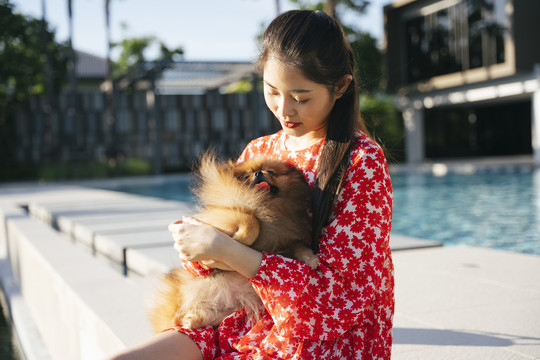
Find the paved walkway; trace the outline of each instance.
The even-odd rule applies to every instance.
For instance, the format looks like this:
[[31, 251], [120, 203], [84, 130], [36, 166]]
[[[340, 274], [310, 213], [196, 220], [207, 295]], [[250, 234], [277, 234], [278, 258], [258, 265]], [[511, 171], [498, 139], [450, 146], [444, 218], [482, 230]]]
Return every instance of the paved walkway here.
[[[144, 299], [148, 290], [146, 280], [178, 263], [166, 225], [192, 209], [182, 203], [75, 186], [0, 186], [0, 211], [4, 220], [0, 227], [0, 267], [3, 291], [14, 295], [14, 309], [29, 309], [30, 316], [14, 315], [24, 320], [25, 326], [17, 326], [26, 333], [42, 334], [42, 341], [26, 341], [26, 345], [40, 348], [27, 350], [37, 359], [96, 358], [117, 348], [137, 342], [149, 334], [148, 324], [144, 318]], [[418, 359], [540, 359], [540, 256], [531, 256], [470, 247], [440, 247], [438, 243], [393, 235], [391, 241], [394, 256], [396, 280], [396, 305], [393, 360]], [[58, 312], [57, 317], [39, 314], [45, 300], [51, 310]], [[28, 321], [33, 318], [37, 326], [29, 328]], [[117, 298], [131, 299], [128, 306]], [[53, 329], [63, 337], [56, 340]], [[21, 292], [24, 304], [19, 306]]]
[[463, 246], [459, 247], [447, 247], [410, 251], [394, 252], [396, 283], [396, 306], [393, 354], [393, 360], [418, 359], [469, 359], [473, 360], [540, 359], [540, 257]]

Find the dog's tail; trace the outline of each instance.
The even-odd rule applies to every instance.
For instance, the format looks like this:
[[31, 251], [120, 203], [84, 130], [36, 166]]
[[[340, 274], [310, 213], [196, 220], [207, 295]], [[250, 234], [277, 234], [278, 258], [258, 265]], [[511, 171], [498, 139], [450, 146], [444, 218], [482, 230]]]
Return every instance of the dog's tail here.
[[181, 278], [178, 273], [180, 269], [175, 268], [168, 273], [163, 275], [160, 280], [156, 294], [155, 299], [153, 299], [152, 307], [148, 309], [148, 317], [155, 333], [159, 333], [176, 325], [175, 321], [177, 312], [179, 307], [179, 298], [181, 295], [179, 293]]

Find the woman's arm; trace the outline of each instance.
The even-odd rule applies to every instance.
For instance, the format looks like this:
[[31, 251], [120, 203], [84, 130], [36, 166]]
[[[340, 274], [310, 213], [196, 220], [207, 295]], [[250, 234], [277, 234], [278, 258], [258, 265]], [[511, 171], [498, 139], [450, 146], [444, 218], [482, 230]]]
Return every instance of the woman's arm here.
[[189, 360], [202, 360], [203, 358], [201, 351], [197, 345], [190, 337], [185, 334], [174, 331], [169, 331], [155, 335], [141, 343], [126, 349], [107, 359], [110, 360], [144, 360], [148, 359], [165, 360], [177, 360], [180, 356], [177, 354], [182, 354], [182, 359]]

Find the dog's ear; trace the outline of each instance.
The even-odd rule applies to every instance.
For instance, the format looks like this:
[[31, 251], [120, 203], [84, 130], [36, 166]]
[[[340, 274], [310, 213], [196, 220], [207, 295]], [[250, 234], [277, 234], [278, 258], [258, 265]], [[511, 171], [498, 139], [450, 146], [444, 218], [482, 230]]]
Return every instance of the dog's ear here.
[[231, 159], [229, 159], [225, 162], [223, 162], [223, 169], [228, 172], [236, 173], [238, 170], [238, 165]]

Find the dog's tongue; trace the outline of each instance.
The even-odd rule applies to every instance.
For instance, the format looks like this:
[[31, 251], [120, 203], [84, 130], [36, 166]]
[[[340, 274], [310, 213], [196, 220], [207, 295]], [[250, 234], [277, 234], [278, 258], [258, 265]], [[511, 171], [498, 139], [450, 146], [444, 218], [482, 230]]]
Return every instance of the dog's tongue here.
[[269, 184], [266, 182], [263, 182], [256, 184], [254, 187], [258, 189], [269, 190], [270, 188]]

